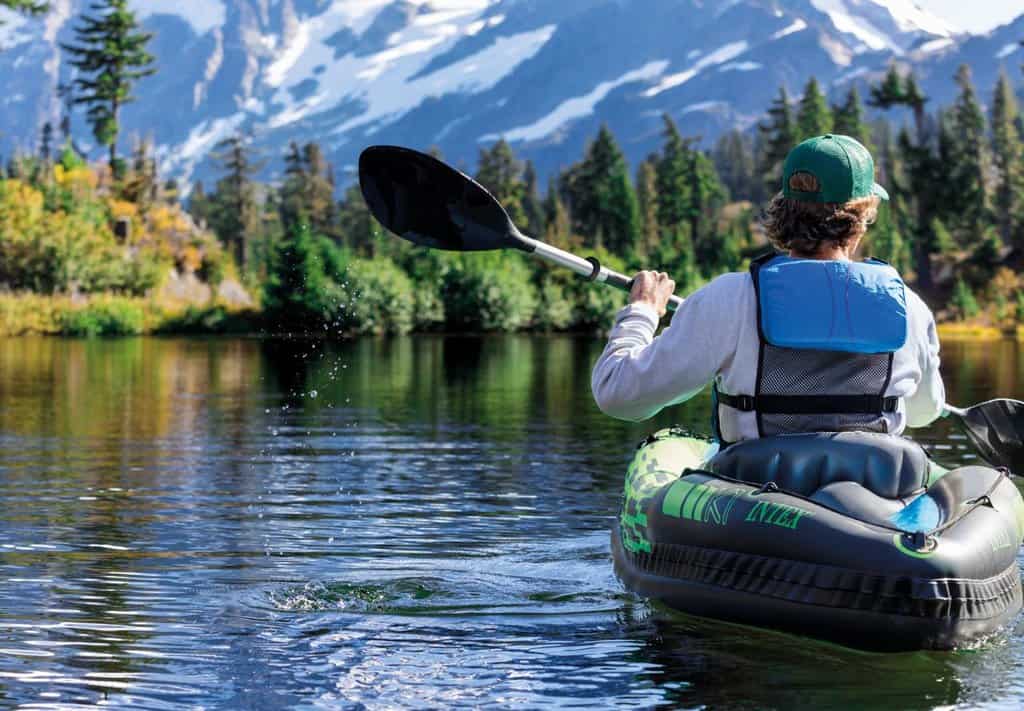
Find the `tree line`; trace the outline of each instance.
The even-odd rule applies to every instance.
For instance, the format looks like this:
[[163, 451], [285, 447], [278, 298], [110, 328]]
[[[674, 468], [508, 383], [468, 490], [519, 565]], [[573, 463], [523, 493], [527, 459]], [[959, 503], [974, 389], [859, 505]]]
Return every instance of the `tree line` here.
[[[591, 250], [617, 269], [654, 268], [672, 273], [684, 292], [723, 272], [739, 269], [766, 246], [757, 227], [757, 208], [780, 189], [782, 159], [803, 138], [830, 132], [854, 136], [873, 151], [879, 178], [892, 195], [869, 234], [869, 252], [896, 265], [946, 316], [1006, 323], [1024, 316], [1024, 147], [1024, 128], [1010, 76], [1001, 72], [986, 113], [966, 65], [953, 78], [959, 91], [953, 105], [934, 108], [913, 75], [893, 65], [880, 81], [865, 86], [866, 101], [854, 84], [832, 105], [814, 77], [792, 98], [784, 86], [753, 129], [727, 131], [707, 150], [698, 136], [687, 136], [669, 114], [662, 116], [662, 145], [632, 169], [610, 128], [602, 126], [577, 162], [553, 174], [542, 189], [534, 165], [520, 159], [504, 139], [480, 151], [474, 176], [505, 205], [514, 221], [529, 232], [563, 248]], [[253, 137], [240, 132], [221, 141], [212, 154], [221, 176], [212, 185], [194, 184], [186, 207], [197, 222], [210, 228], [245, 281], [261, 295], [268, 324], [369, 331], [424, 329], [604, 328], [622, 296], [593, 289], [515, 255], [450, 255], [426, 252], [384, 235], [368, 211], [357, 185], [339, 191], [334, 171], [318, 143], [291, 143], [283, 156], [283, 179], [272, 183], [259, 180], [272, 157], [254, 148]], [[75, 42], [64, 46], [78, 72], [74, 85], [61, 89], [67, 110], [82, 106], [97, 141], [108, 149], [107, 161], [116, 199], [143, 203], [157, 194], [177, 201], [178, 185], [160, 180], [145, 141], [125, 160], [117, 152], [123, 110], [133, 101], [133, 87], [158, 69], [146, 48], [150, 39], [124, 0], [98, 0], [76, 28]], [[56, 139], [49, 123], [41, 131], [38, 159], [48, 161]], [[1, 5], [29, 12], [43, 12], [45, 4], [28, 0], [0, 0]], [[65, 160], [75, 147], [66, 116], [62, 123]], [[867, 119], [868, 106], [878, 118]]]

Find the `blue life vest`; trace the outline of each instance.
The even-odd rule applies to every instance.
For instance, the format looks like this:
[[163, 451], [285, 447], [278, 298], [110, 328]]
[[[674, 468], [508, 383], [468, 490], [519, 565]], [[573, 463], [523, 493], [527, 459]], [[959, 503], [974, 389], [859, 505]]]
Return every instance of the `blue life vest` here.
[[899, 398], [884, 396], [891, 380], [894, 354], [907, 340], [906, 286], [894, 268], [877, 260], [858, 262], [800, 259], [770, 254], [752, 262], [751, 273], [757, 298], [760, 351], [755, 393], [749, 396], [716, 392], [716, 425], [719, 406], [756, 413], [759, 436], [804, 432], [857, 430], [883, 432], [888, 430], [885, 414], [897, 411]]
[[859, 353], [891, 353], [902, 347], [907, 338], [906, 288], [897, 271], [886, 263], [877, 261], [855, 262], [777, 257], [759, 267], [758, 302], [763, 337], [774, 346], [801, 349], [813, 349]]

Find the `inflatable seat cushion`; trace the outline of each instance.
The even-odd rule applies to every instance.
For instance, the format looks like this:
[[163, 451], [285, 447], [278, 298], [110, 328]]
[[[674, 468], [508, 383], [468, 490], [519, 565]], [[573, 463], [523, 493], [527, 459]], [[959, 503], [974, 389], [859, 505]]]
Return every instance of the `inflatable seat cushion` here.
[[906, 439], [885, 434], [861, 432], [838, 432], [782, 435], [745, 441], [730, 446], [714, 457], [707, 465], [710, 471], [753, 484], [772, 482], [784, 490], [811, 497], [820, 489], [836, 482], [850, 481], [860, 485], [880, 497], [887, 499], [899, 499], [910, 496], [924, 487], [929, 469], [929, 461], [926, 453], [919, 445]]

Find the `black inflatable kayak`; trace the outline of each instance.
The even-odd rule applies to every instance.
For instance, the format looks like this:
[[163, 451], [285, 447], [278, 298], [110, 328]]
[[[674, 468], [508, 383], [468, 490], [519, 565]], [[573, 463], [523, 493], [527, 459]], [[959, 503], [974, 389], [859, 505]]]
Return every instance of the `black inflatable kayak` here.
[[687, 613], [800, 633], [862, 648], [884, 650], [948, 649], [988, 636], [1012, 620], [1021, 608], [1022, 596], [1017, 554], [1024, 532], [1024, 501], [1007, 473], [980, 465], [949, 470], [930, 462], [923, 449], [908, 440], [881, 434], [855, 433], [787, 435], [740, 443], [718, 454], [717, 445], [672, 429], [653, 434], [639, 449], [627, 473], [623, 508], [611, 541], [616, 572], [628, 588]]

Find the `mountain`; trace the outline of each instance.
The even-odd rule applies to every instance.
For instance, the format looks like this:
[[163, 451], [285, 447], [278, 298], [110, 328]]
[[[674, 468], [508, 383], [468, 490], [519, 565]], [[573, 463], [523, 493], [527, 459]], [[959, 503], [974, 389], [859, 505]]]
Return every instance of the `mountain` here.
[[[951, 79], [959, 62], [971, 64], [982, 98], [988, 98], [1001, 62], [1020, 86], [1024, 16], [982, 37], [963, 33], [906, 0], [380, 0], [135, 0], [132, 4], [156, 37], [151, 48], [159, 62], [159, 73], [138, 85], [138, 102], [125, 109], [124, 147], [132, 134], [154, 138], [164, 172], [187, 179], [208, 178], [216, 171], [208, 155], [219, 140], [237, 130], [249, 131], [269, 159], [268, 178], [279, 174], [287, 142], [318, 140], [339, 171], [339, 182], [348, 182], [360, 149], [369, 143], [395, 143], [424, 148], [437, 145], [450, 160], [472, 167], [480, 147], [503, 135], [521, 155], [535, 160], [542, 176], [577, 159], [602, 122], [608, 123], [633, 161], [659, 146], [662, 112], [673, 115], [684, 132], [709, 142], [730, 126], [749, 127], [758, 120], [782, 84], [797, 95], [808, 77], [815, 74], [836, 100], [851, 84], [875, 78], [894, 60], [915, 67], [934, 106], [950, 101], [955, 89]], [[39, 21], [3, 14], [0, 29], [0, 69], [4, 91], [0, 103], [0, 153], [32, 149], [44, 121], [60, 122], [56, 87], [71, 77], [58, 43], [71, 40], [75, 16], [85, 8], [87, 0], [55, 0], [53, 13]], [[89, 129], [76, 117], [75, 138], [88, 150]]]

